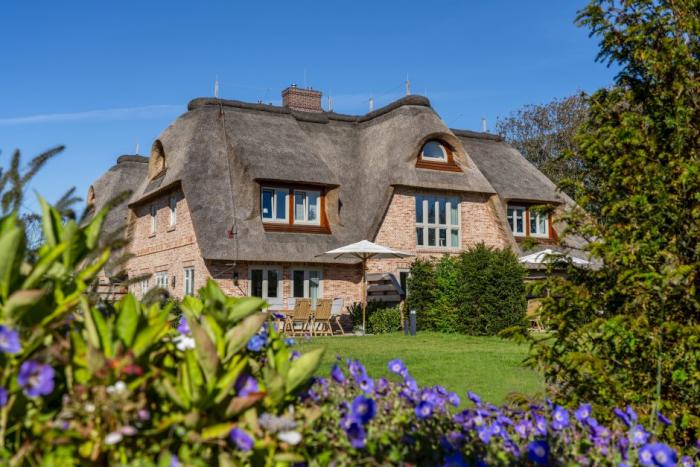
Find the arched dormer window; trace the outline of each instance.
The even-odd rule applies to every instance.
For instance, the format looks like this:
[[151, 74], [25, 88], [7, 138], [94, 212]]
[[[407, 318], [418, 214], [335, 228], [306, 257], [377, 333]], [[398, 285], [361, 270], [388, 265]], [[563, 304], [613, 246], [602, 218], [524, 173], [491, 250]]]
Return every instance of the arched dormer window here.
[[461, 168], [456, 164], [453, 149], [445, 143], [439, 140], [431, 139], [424, 143], [417, 158], [416, 167], [419, 168], [450, 171], [457, 172], [461, 172]]
[[149, 178], [154, 178], [160, 175], [165, 172], [166, 168], [166, 161], [164, 149], [162, 144], [160, 140], [155, 140], [152, 146], [151, 154], [149, 162]]

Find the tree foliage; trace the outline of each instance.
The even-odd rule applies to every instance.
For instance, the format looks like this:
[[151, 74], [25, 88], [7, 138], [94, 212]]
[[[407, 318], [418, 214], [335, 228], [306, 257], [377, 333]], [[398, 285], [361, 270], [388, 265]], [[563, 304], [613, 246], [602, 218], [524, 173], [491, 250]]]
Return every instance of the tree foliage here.
[[543, 316], [554, 332], [551, 341], [534, 341], [530, 363], [541, 368], [556, 395], [572, 404], [584, 399], [606, 406], [632, 404], [653, 421], [658, 410], [670, 415], [681, 442], [690, 442], [698, 436], [700, 405], [700, 311], [697, 288], [700, 253], [700, 168], [698, 154], [700, 139], [700, 1], [634, 0], [624, 1], [594, 0], [580, 12], [577, 21], [601, 41], [598, 59], [620, 68], [614, 85], [591, 95], [589, 115], [577, 135], [574, 158], [581, 162], [585, 176], [575, 186], [576, 201], [581, 208], [567, 216], [568, 232], [589, 239], [588, 251], [603, 264], [599, 270], [572, 271], [567, 279], [551, 277], [544, 286], [551, 293], [544, 303]]
[[582, 179], [582, 163], [575, 157], [566, 156], [576, 151], [575, 135], [588, 114], [588, 100], [584, 93], [580, 93], [561, 99], [556, 99], [548, 103], [539, 105], [526, 105], [504, 118], [499, 118], [496, 124], [497, 131], [502, 136], [552, 181], [558, 184], [566, 180], [576, 181]]

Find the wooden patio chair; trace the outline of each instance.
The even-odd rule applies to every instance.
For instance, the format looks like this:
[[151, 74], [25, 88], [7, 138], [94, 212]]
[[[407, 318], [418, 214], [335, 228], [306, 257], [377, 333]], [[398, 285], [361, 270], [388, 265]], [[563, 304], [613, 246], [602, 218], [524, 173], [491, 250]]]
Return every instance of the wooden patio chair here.
[[320, 299], [317, 301], [317, 305], [312, 324], [312, 329], [314, 334], [332, 335], [333, 333], [331, 325], [332, 311], [332, 299]]
[[[313, 328], [309, 329], [311, 314], [311, 303], [309, 299], [296, 299], [294, 308], [292, 313], [286, 318], [283, 330], [286, 335], [288, 330], [289, 331], [288, 335], [293, 336], [302, 335], [306, 331], [310, 330], [313, 335]], [[299, 334], [297, 334], [296, 325], [300, 325]]]
[[341, 335], [346, 335], [345, 331], [340, 320], [343, 309], [344, 301], [342, 298], [333, 299], [331, 308], [332, 318], [340, 331]]
[[526, 314], [530, 322], [530, 331], [537, 332], [543, 332], [546, 330], [541, 320], [539, 310], [542, 302], [538, 299], [532, 299], [528, 301], [527, 310]]

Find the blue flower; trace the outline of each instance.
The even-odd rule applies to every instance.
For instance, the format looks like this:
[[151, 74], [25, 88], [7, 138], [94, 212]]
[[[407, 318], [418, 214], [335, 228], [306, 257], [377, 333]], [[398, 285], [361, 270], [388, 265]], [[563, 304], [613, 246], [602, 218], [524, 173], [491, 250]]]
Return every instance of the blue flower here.
[[389, 389], [389, 383], [387, 379], [383, 377], [380, 377], [376, 382], [375, 392], [378, 394], [382, 395], [387, 393]]
[[238, 397], [245, 397], [251, 394], [259, 391], [258, 383], [256, 379], [250, 375], [244, 374], [239, 376], [235, 384], [236, 393]]
[[686, 455], [681, 458], [680, 461], [679, 465], [682, 467], [693, 467], [696, 465], [691, 457]]
[[426, 401], [420, 401], [415, 408], [415, 412], [416, 416], [420, 419], [425, 419], [431, 416], [433, 412], [433, 406], [430, 402]]
[[534, 440], [528, 444], [527, 453], [528, 459], [536, 464], [541, 465], [547, 465], [549, 457], [549, 447], [547, 442], [543, 440]]
[[293, 346], [297, 344], [296, 340], [294, 338], [288, 337], [289, 338], [285, 338], [284, 341], [287, 346]]
[[639, 446], [645, 444], [648, 440], [650, 434], [644, 430], [644, 428], [640, 425], [636, 425], [629, 431], [629, 435], [631, 443], [635, 446]]
[[357, 360], [348, 360], [348, 367], [351, 374], [357, 381], [367, 376], [366, 368]]
[[465, 460], [461, 453], [455, 452], [445, 457], [445, 461], [442, 467], [468, 467], [469, 465]]
[[369, 394], [373, 392], [374, 390], [374, 382], [371, 377], [365, 376], [358, 381], [358, 382], [360, 389], [364, 392]]
[[229, 436], [231, 440], [236, 446], [240, 450], [246, 452], [250, 451], [253, 448], [254, 442], [253, 438], [245, 431], [239, 428], [235, 428], [230, 431]]
[[54, 388], [54, 369], [50, 366], [33, 360], [29, 360], [22, 363], [20, 367], [17, 379], [19, 384], [24, 390], [25, 394], [29, 397], [35, 397], [50, 394]]
[[488, 444], [490, 440], [493, 435], [493, 430], [492, 432], [491, 426], [483, 426], [477, 429], [478, 435], [480, 439], [484, 444]]
[[627, 406], [626, 411], [627, 416], [628, 416], [630, 421], [632, 422], [636, 422], [638, 419], [636, 412], [633, 410], [631, 406]]
[[398, 375], [403, 375], [407, 370], [407, 369], [404, 363], [399, 359], [394, 359], [388, 362], [388, 370]]
[[373, 419], [376, 413], [376, 404], [374, 400], [360, 395], [355, 398], [352, 403], [352, 412], [353, 416], [360, 421], [363, 425], [368, 423], [369, 421]]
[[552, 415], [552, 427], [556, 430], [560, 430], [567, 427], [569, 424], [569, 415], [567, 410], [561, 406], [557, 405]]
[[671, 425], [671, 420], [669, 419], [660, 412], [657, 412], [657, 418], [663, 425], [667, 426]]
[[537, 435], [543, 436], [547, 434], [547, 420], [543, 417], [535, 414], [534, 419], [535, 431]]
[[191, 330], [187, 321], [184, 315], [180, 318], [177, 328], [177, 330], [180, 334], [187, 335], [191, 334]]
[[448, 396], [448, 400], [450, 404], [451, 404], [455, 407], [459, 407], [461, 400], [459, 396], [455, 393], [454, 392], [450, 392]]
[[2, 387], [0, 387], [0, 408], [4, 407], [7, 403], [8, 399], [8, 393], [6, 389]]
[[667, 445], [663, 443], [652, 443], [651, 448], [655, 465], [663, 467], [672, 466], [676, 465], [677, 457], [675, 452]]
[[469, 396], [468, 397], [472, 402], [478, 406], [481, 405], [481, 400], [479, 396], [474, 393], [470, 391], [468, 391], [467, 395]]
[[346, 417], [340, 420], [341, 426], [346, 433], [352, 446], [357, 449], [361, 449], [365, 447], [366, 439], [366, 434], [363, 426], [360, 421], [352, 417]]
[[295, 350], [295, 351], [292, 352], [289, 359], [291, 361], [293, 361], [297, 359], [301, 356], [301, 354], [300, 352]]
[[247, 345], [247, 349], [254, 352], [257, 352], [263, 349], [267, 341], [266, 336], [259, 334], [255, 334], [249, 341]]
[[1, 325], [0, 326], [0, 353], [15, 354], [21, 352], [21, 347], [18, 333], [16, 331]]
[[641, 465], [654, 465], [654, 453], [652, 449], [652, 445], [648, 444], [640, 448], [638, 452], [638, 460]]
[[581, 422], [585, 421], [591, 415], [592, 411], [591, 405], [589, 404], [581, 404], [575, 413], [575, 418]]
[[524, 439], [528, 438], [530, 430], [531, 430], [531, 425], [529, 421], [527, 420], [520, 420], [519, 422], [515, 424], [514, 429], [517, 434], [523, 439]]
[[332, 369], [331, 374], [331, 378], [335, 381], [340, 384], [343, 384], [345, 381], [345, 376], [343, 372], [337, 364], [335, 364]]
[[620, 409], [616, 407], [616, 408], [613, 409], [613, 413], [629, 427], [631, 424], [630, 420], [628, 416], [625, 412]]

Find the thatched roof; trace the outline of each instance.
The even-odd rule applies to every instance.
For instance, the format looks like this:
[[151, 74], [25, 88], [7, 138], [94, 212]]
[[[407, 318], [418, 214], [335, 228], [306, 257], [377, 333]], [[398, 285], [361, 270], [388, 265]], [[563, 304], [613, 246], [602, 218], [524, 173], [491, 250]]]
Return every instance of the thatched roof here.
[[[420, 96], [409, 96], [366, 115], [356, 116], [324, 112], [316, 113], [296, 112], [284, 107], [205, 98], [191, 100], [187, 111], [165, 130], [160, 137], [165, 156], [165, 172], [151, 181], [144, 176], [130, 201], [132, 205], [144, 202], [168, 188], [179, 184], [187, 198], [198, 243], [204, 258], [213, 260], [270, 261], [333, 261], [315, 257], [320, 253], [350, 243], [374, 238], [395, 187], [402, 186], [492, 195], [505, 189], [507, 197], [529, 195], [534, 200], [556, 200], [552, 184], [512, 148], [493, 135], [450, 130], [430, 106], [429, 100]], [[259, 182], [278, 181], [327, 186], [327, 211], [332, 234], [264, 232], [259, 213]], [[439, 138], [451, 147], [462, 172], [448, 172], [415, 168], [416, 157], [426, 140]], [[228, 239], [227, 232], [233, 225], [237, 233], [234, 240]], [[521, 188], [503, 180], [520, 181], [529, 185]], [[498, 176], [499, 169], [510, 173]]]

